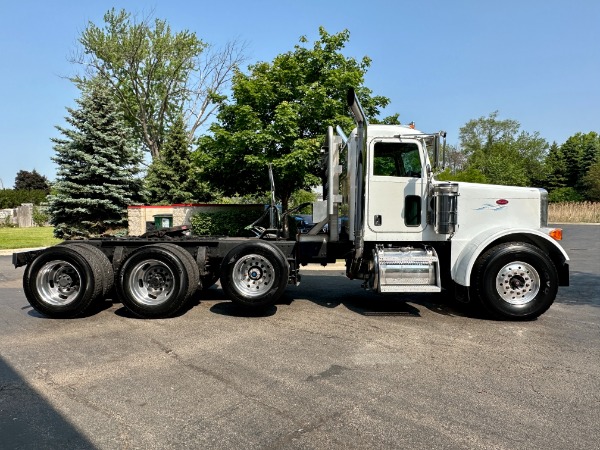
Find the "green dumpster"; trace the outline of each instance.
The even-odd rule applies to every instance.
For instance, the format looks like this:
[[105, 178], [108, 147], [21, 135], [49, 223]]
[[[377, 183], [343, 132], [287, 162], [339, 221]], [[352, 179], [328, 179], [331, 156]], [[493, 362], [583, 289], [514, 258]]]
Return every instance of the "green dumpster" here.
[[171, 228], [173, 225], [173, 215], [171, 214], [161, 214], [157, 215], [154, 215], [154, 221], [155, 229]]

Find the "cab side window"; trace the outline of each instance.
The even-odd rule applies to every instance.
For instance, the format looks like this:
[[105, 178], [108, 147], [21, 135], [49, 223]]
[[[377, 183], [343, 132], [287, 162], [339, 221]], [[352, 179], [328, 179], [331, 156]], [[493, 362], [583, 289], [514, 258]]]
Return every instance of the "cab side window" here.
[[421, 164], [419, 152], [419, 147], [413, 143], [398, 143], [376, 142], [374, 148], [374, 156], [373, 175], [378, 176], [409, 177], [421, 177]]

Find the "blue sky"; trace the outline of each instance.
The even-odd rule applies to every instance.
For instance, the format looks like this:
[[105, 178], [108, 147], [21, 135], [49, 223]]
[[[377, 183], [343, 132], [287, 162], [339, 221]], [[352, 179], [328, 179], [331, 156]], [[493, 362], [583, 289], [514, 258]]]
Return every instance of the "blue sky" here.
[[392, 101], [382, 116], [398, 112], [403, 123], [415, 121], [421, 131], [447, 130], [450, 143], [457, 144], [459, 128], [468, 121], [499, 110], [499, 118], [518, 120], [524, 132], [537, 132], [548, 141], [561, 143], [577, 132], [600, 131], [600, 0], [508, 0], [496, 1], [474, 0], [370, 1], [306, 0], [302, 2], [280, 1], [140, 1], [136, 0], [94, 1], [15, 1], [0, 0], [0, 180], [4, 188], [12, 188], [17, 171], [35, 169], [52, 180], [55, 176], [51, 138], [59, 135], [54, 125], [64, 125], [65, 107], [72, 106], [79, 93], [66, 78], [78, 69], [68, 62], [69, 55], [77, 49], [77, 38], [89, 20], [101, 25], [103, 14], [112, 7], [166, 19], [175, 30], [187, 29], [195, 32], [204, 41], [219, 45], [236, 38], [246, 41], [248, 62], [270, 61], [278, 54], [292, 49], [302, 34], [314, 41], [322, 24], [330, 34], [346, 29], [352, 34], [344, 54], [358, 59], [366, 55], [373, 59], [365, 83], [375, 94], [388, 96]]

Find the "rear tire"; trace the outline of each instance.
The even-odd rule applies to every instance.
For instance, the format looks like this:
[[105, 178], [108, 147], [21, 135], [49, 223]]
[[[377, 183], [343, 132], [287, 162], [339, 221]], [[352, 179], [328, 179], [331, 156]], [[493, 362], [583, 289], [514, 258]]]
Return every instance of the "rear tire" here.
[[32, 262], [28, 265], [24, 273], [23, 284], [25, 295], [32, 307], [37, 311], [50, 318], [72, 318], [82, 315], [95, 300], [100, 297], [103, 291], [104, 279], [101, 266], [95, 258], [90, 258], [91, 253], [76, 246], [65, 246], [59, 245], [45, 250]]
[[112, 264], [106, 255], [98, 248], [92, 245], [77, 241], [73, 242], [66, 242], [58, 245], [66, 245], [80, 249], [82, 253], [87, 253], [89, 260], [94, 259], [101, 269], [103, 277], [102, 290], [102, 297], [104, 300], [114, 287], [114, 272]]
[[472, 274], [471, 283], [474, 295], [488, 312], [497, 318], [515, 320], [532, 320], [544, 313], [553, 304], [558, 288], [558, 275], [555, 267], [549, 257], [538, 248], [527, 243], [513, 242], [498, 245], [488, 250], [480, 256], [475, 265]]
[[221, 266], [221, 285], [228, 297], [237, 304], [246, 308], [263, 308], [274, 304], [282, 295], [286, 287], [289, 275], [289, 265], [285, 256], [280, 249], [261, 241], [241, 244], [231, 250], [224, 259]]
[[164, 318], [176, 314], [184, 305], [197, 288], [198, 282], [197, 267], [191, 264], [189, 259], [182, 252], [188, 253], [178, 247], [171, 244], [156, 244], [142, 247], [134, 252], [127, 258], [119, 269], [116, 287], [118, 296], [124, 305], [134, 314], [143, 318]]
[[200, 278], [197, 263], [190, 253], [184, 249], [174, 244], [163, 243], [165, 244], [158, 244], [159, 247], [166, 249], [177, 255], [184, 265], [186, 269], [189, 280], [187, 297], [189, 298], [194, 295], [200, 285]]

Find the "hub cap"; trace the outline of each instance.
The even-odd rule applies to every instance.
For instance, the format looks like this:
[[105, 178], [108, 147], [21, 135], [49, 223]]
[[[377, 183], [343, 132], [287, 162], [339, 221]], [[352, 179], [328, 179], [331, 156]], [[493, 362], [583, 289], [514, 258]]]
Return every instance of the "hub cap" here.
[[81, 285], [81, 278], [79, 273], [73, 265], [67, 262], [58, 260], [54, 260], [46, 263], [39, 271], [36, 278], [36, 284], [42, 301], [51, 305], [58, 306], [64, 306], [73, 302], [76, 298], [80, 291]]
[[496, 288], [498, 293], [503, 300], [514, 305], [523, 305], [534, 299], [538, 293], [540, 288], [540, 278], [538, 272], [530, 265], [526, 263], [517, 261], [506, 265], [499, 271], [496, 280]]
[[132, 270], [128, 282], [128, 286], [134, 301], [143, 304], [153, 306], [160, 305], [168, 299], [173, 289], [174, 283], [174, 275], [171, 269], [163, 262], [156, 260], [146, 260], [135, 265]]
[[252, 254], [241, 257], [235, 264], [233, 268], [233, 283], [236, 289], [245, 296], [251, 298], [257, 298], [267, 293], [272, 284], [274, 273], [274, 269], [271, 263], [265, 257], [255, 254]]

